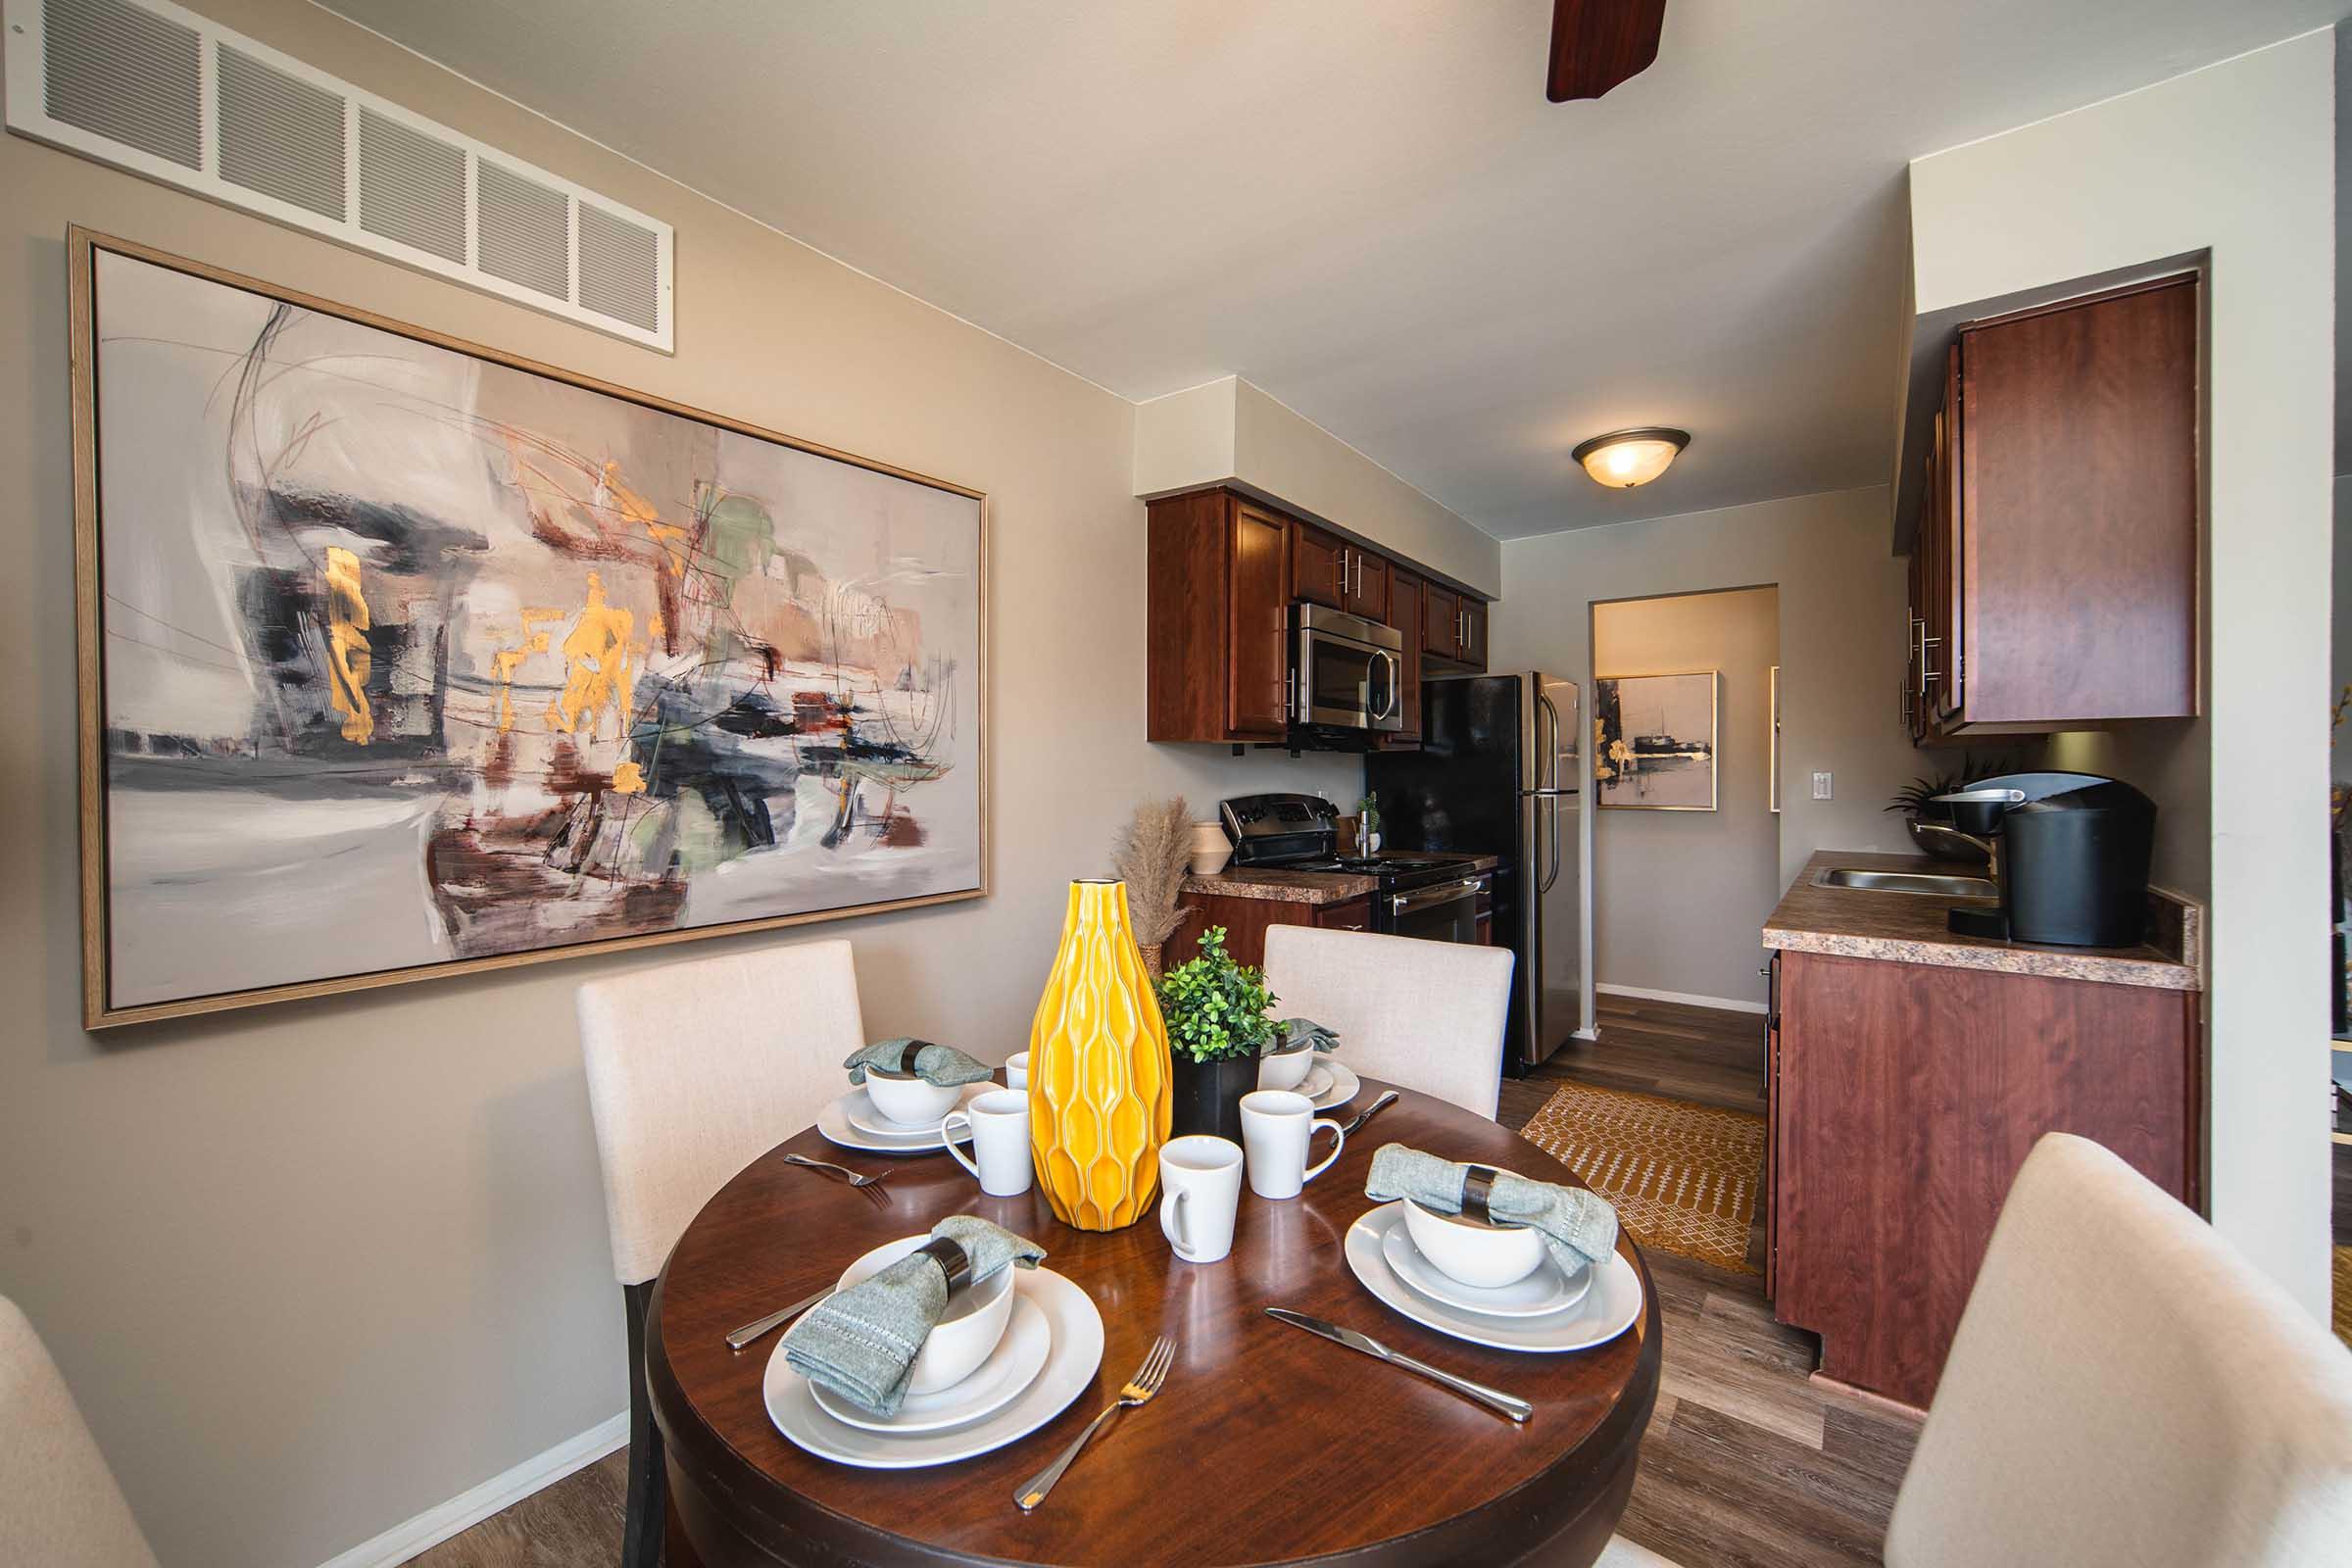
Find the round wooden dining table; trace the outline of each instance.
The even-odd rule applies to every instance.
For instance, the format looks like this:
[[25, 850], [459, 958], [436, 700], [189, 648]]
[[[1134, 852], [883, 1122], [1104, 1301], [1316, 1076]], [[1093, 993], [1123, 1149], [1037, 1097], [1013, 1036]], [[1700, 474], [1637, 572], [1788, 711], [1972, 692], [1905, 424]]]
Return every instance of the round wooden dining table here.
[[[1599, 1555], [1625, 1506], [1660, 1379], [1660, 1316], [1653, 1281], [1630, 1238], [1618, 1244], [1641, 1277], [1645, 1301], [1634, 1327], [1602, 1347], [1557, 1355], [1481, 1348], [1422, 1327], [1387, 1308], [1354, 1279], [1342, 1253], [1348, 1228], [1373, 1205], [1363, 1189], [1373, 1150], [1390, 1141], [1566, 1184], [1578, 1178], [1538, 1147], [1464, 1109], [1409, 1090], [1349, 1140], [1342, 1158], [1293, 1200], [1263, 1200], [1243, 1187], [1234, 1250], [1223, 1262], [1194, 1265], [1175, 1258], [1154, 1214], [1114, 1233], [1082, 1233], [1054, 1220], [1042, 1192], [993, 1199], [943, 1152], [911, 1158], [843, 1152], [808, 1129], [745, 1168], [701, 1210], [664, 1266], [648, 1312], [644, 1356], [678, 1523], [706, 1568], [794, 1565], [1476, 1564], [1589, 1565]], [[762, 1379], [779, 1335], [733, 1352], [727, 1332], [827, 1286], [861, 1252], [956, 1213], [973, 1213], [1034, 1240], [1100, 1309], [1106, 1344], [1095, 1382], [1055, 1419], [1004, 1448], [949, 1466], [886, 1472], [818, 1460], [782, 1438], [763, 1405]], [[1157, 1398], [1109, 1421], [1036, 1512], [1022, 1513], [1012, 1494], [1112, 1398], [1159, 1335], [1175, 1340], [1175, 1362]], [[1365, 1332], [1396, 1351], [1531, 1400], [1535, 1414], [1522, 1425], [1418, 1377], [1264, 1315], [1282, 1305]], [[887, 1175], [888, 1205], [877, 1205], [840, 1182], [782, 1159], [790, 1152]], [[1371, 1103], [1384, 1086], [1368, 1079], [1341, 1119]]]

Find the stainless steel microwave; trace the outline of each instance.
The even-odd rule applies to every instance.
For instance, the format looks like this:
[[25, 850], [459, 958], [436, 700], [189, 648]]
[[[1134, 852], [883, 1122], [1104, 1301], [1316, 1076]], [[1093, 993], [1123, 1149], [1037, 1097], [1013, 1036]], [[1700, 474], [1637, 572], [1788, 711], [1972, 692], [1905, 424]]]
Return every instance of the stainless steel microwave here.
[[1319, 606], [1302, 603], [1293, 606], [1290, 714], [1294, 726], [1371, 732], [1402, 730], [1401, 633], [1389, 626]]

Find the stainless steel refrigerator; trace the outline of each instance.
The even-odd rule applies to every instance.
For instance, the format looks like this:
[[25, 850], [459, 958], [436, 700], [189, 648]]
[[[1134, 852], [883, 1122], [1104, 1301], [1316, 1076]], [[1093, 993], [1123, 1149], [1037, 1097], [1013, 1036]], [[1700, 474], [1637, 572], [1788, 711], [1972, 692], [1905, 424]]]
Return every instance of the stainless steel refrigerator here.
[[1441, 850], [1497, 855], [1502, 864], [1494, 884], [1494, 940], [1516, 954], [1515, 990], [1506, 1039], [1505, 1067], [1517, 1072], [1544, 1060], [1590, 1024], [1585, 979], [1588, 956], [1581, 747], [1586, 726], [1576, 683], [1536, 672], [1424, 680], [1421, 749], [1366, 755], [1366, 788], [1380, 796], [1384, 851]]

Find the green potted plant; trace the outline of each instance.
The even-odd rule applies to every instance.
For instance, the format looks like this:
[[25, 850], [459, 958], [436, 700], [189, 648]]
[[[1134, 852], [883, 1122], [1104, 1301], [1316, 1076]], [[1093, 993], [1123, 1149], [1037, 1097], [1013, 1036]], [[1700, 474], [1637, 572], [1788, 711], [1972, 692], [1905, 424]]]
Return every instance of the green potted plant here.
[[1226, 928], [1209, 927], [1199, 939], [1200, 954], [1170, 970], [1158, 983], [1158, 999], [1171, 1047], [1171, 1135], [1208, 1134], [1241, 1141], [1240, 1100], [1256, 1088], [1260, 1053], [1274, 1040], [1275, 1028], [1267, 1009], [1276, 999], [1267, 989], [1260, 969], [1239, 963], [1225, 951]]
[[1377, 791], [1366, 795], [1356, 804], [1360, 821], [1360, 839], [1363, 854], [1368, 857], [1378, 854], [1381, 841], [1381, 815]]
[[1915, 845], [1932, 858], [1984, 863], [1985, 857], [1945, 833], [1921, 833], [1921, 823], [1948, 828], [1953, 824], [1950, 808], [1937, 804], [1935, 797], [1957, 792], [1984, 779], [2015, 770], [2007, 757], [1982, 760], [1972, 755], [1963, 754], [1957, 770], [1916, 778], [1904, 787], [1883, 808], [1886, 812], [1903, 815]]

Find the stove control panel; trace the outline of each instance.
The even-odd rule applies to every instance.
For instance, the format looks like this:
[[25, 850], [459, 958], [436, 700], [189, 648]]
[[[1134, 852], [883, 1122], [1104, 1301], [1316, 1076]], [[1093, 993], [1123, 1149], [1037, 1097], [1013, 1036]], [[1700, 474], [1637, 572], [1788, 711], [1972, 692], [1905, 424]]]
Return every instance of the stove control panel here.
[[1238, 843], [1244, 839], [1296, 835], [1316, 835], [1332, 832], [1340, 810], [1333, 803], [1320, 797], [1300, 794], [1270, 793], [1233, 798], [1222, 803], [1221, 812], [1228, 836]]

